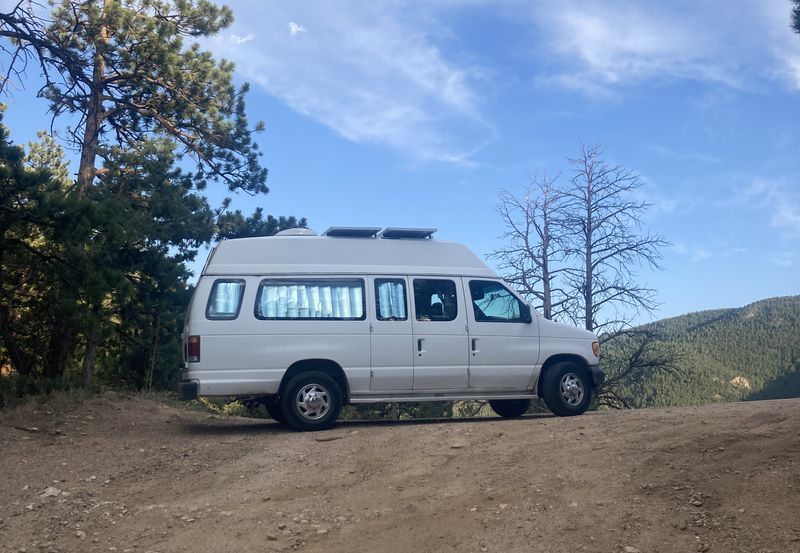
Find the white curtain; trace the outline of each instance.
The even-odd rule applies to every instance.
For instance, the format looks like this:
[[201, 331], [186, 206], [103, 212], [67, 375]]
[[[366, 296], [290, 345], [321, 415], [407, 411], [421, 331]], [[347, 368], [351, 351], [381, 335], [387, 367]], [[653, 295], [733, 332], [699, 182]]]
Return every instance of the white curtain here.
[[330, 318], [339, 319], [362, 318], [364, 314], [363, 299], [363, 285], [351, 281], [315, 283], [308, 281], [302, 283], [274, 282], [262, 282], [260, 297], [260, 315], [265, 318]]
[[378, 293], [380, 317], [383, 319], [397, 318], [395, 319], [406, 319], [406, 306], [403, 283], [398, 281], [385, 281], [378, 284]]
[[235, 315], [238, 309], [244, 287], [244, 282], [217, 282], [216, 287], [213, 305], [212, 315], [221, 316]]

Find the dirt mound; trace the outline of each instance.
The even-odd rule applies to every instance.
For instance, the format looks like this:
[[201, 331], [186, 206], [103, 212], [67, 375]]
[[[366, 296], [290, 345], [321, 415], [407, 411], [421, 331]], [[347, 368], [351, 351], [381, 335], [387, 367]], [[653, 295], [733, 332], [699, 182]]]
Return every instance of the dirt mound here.
[[273, 422], [214, 416], [172, 408], [153, 401], [112, 395], [76, 403], [51, 402], [0, 413], [0, 536], [0, 552], [103, 552], [344, 551], [643, 552], [800, 552], [800, 400], [740, 403], [676, 409], [591, 413], [577, 418], [529, 417], [517, 420], [485, 419], [384, 423], [344, 423], [325, 433], [302, 434], [286, 431]]

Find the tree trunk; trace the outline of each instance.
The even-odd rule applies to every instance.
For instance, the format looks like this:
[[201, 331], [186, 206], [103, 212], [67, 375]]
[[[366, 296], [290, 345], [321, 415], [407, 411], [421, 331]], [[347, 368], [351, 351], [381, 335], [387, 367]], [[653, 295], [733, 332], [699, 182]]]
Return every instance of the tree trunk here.
[[[84, 133], [81, 148], [81, 153], [77, 181], [77, 191], [82, 198], [87, 194], [92, 185], [96, 172], [95, 166], [99, 142], [99, 135], [104, 118], [103, 97], [103, 89], [105, 74], [105, 61], [104, 57], [105, 47], [109, 42], [108, 27], [103, 22], [100, 27], [100, 39], [95, 45], [95, 51], [91, 90], [88, 103]], [[104, 0], [104, 21], [112, 0]]]
[[68, 317], [55, 317], [55, 320], [50, 322], [50, 334], [46, 351], [43, 361], [43, 372], [42, 376], [45, 378], [59, 378], [63, 376], [66, 367], [69, 354], [73, 349], [74, 344], [72, 342], [74, 334], [73, 323]]
[[549, 267], [550, 245], [550, 222], [548, 213], [549, 207], [549, 200], [545, 196], [543, 211], [542, 261], [541, 265], [543, 290], [543, 310], [544, 318], [548, 320], [552, 320], [552, 294]]
[[145, 382], [145, 387], [148, 391], [152, 389], [154, 379], [154, 375], [157, 358], [158, 346], [160, 327], [160, 313], [156, 310], [153, 314], [152, 329], [152, 337]]
[[593, 236], [593, 179], [591, 169], [587, 174], [586, 203], [586, 217], [584, 233], [585, 243], [585, 287], [584, 294], [585, 314], [584, 312], [586, 330], [594, 331], [593, 308], [593, 264], [592, 260], [593, 254], [592, 240]]
[[0, 335], [13, 369], [20, 375], [29, 375], [32, 370], [17, 342], [11, 327], [11, 316], [6, 306], [0, 306]]
[[88, 388], [91, 384], [93, 367], [96, 345], [95, 337], [93, 332], [89, 332], [86, 340], [86, 344], [83, 365], [83, 373], [84, 387]]
[[[94, 63], [91, 88], [86, 117], [77, 182], [77, 190], [79, 197], [84, 198], [92, 187], [96, 172], [95, 165], [98, 152], [99, 135], [104, 117], [103, 98], [103, 89], [105, 74], [105, 47], [109, 42], [108, 28], [106, 24], [102, 22], [99, 31], [100, 39], [95, 45]], [[87, 388], [91, 384], [96, 345], [94, 328], [88, 327], [86, 331], [86, 340], [83, 366], [84, 384]], [[101, 22], [105, 20], [112, 0], [104, 0], [103, 16]], [[97, 319], [93, 316], [90, 320], [90, 325], [98, 324]], [[77, 250], [79, 260], [84, 258], [82, 251]]]

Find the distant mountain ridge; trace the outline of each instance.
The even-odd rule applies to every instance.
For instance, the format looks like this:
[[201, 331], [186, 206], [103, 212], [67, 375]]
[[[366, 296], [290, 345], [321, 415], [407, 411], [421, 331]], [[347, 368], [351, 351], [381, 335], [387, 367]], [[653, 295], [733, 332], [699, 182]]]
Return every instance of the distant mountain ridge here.
[[634, 404], [640, 407], [699, 404], [723, 401], [800, 397], [800, 295], [764, 299], [743, 307], [701, 311], [661, 320], [649, 325], [663, 329], [667, 343], [677, 349], [681, 356], [677, 371], [667, 374], [659, 374], [629, 389], [635, 399]]

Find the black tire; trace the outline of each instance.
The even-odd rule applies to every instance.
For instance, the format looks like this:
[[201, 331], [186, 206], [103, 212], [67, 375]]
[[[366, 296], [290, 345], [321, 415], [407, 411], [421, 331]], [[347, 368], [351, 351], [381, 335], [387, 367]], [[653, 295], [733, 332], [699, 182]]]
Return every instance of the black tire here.
[[275, 399], [268, 399], [263, 402], [265, 409], [271, 418], [277, 422], [284, 424], [286, 423], [286, 418], [282, 410], [279, 400]]
[[312, 371], [302, 373], [291, 380], [281, 395], [280, 402], [281, 411], [288, 425], [297, 430], [304, 431], [313, 431], [331, 428], [335, 423], [342, 405], [342, 395], [338, 385], [329, 375], [319, 372]]
[[531, 399], [520, 399], [518, 400], [490, 400], [489, 403], [494, 412], [501, 417], [510, 418], [514, 418], [522, 416], [528, 409], [531, 403]]
[[548, 408], [557, 416], [573, 416], [583, 414], [587, 409], [591, 401], [592, 391], [592, 384], [586, 369], [573, 362], [562, 362], [549, 367], [545, 372], [541, 388], [542, 396]]

